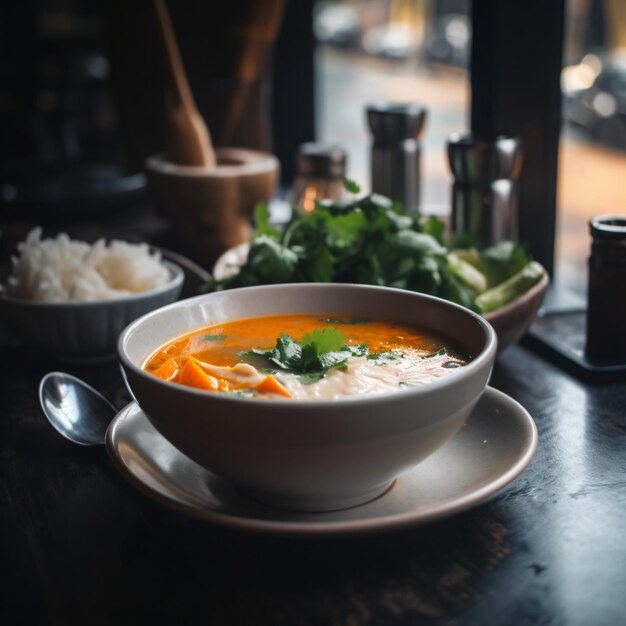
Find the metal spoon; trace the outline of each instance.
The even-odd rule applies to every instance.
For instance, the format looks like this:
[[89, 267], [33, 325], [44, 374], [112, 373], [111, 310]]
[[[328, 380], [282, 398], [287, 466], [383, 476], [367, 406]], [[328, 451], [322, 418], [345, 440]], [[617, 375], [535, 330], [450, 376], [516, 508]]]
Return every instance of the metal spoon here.
[[81, 380], [69, 374], [61, 372], [50, 372], [43, 377], [40, 383], [39, 392], [40, 403], [44, 413], [51, 424], [60, 434], [77, 444], [86, 445], [104, 445], [106, 431], [110, 422], [117, 412], [114, 406], [97, 391]]

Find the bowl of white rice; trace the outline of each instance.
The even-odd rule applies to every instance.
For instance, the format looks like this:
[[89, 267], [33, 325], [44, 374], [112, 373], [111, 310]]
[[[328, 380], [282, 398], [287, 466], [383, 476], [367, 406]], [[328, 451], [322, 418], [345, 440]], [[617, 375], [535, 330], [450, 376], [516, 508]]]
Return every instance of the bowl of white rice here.
[[114, 357], [118, 335], [132, 321], [148, 312], [177, 300], [183, 285], [184, 273], [178, 265], [162, 258], [160, 252], [152, 250], [146, 243], [134, 244], [116, 240], [108, 242], [100, 240], [92, 244], [71, 239], [63, 232], [55, 238], [43, 239], [40, 227], [29, 232], [25, 241], [18, 245], [18, 255], [12, 259], [12, 271], [0, 295], [0, 321], [6, 330], [23, 344], [64, 359], [82, 360]]

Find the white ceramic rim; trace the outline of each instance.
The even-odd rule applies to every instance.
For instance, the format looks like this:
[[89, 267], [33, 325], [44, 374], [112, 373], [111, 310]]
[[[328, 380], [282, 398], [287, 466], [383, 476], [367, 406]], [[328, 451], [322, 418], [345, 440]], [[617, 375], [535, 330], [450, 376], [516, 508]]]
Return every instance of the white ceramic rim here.
[[35, 301], [17, 298], [9, 296], [4, 293], [0, 294], [0, 302], [4, 301], [12, 304], [26, 307], [39, 308], [64, 308], [71, 307], [86, 308], [107, 305], [113, 305], [155, 296], [169, 291], [181, 285], [184, 279], [184, 271], [179, 265], [167, 259], [163, 259], [159, 262], [166, 266], [170, 272], [171, 277], [169, 281], [163, 285], [147, 290], [133, 293], [113, 299], [107, 299], [94, 301], [74, 302], [76, 301], [60, 302]]
[[[285, 283], [283, 284], [247, 287], [218, 293], [242, 293], [254, 290], [266, 290], [279, 288], [298, 289], [318, 289], [343, 290], [347, 288], [372, 291], [379, 294], [392, 293], [402, 294], [403, 297], [412, 297], [433, 301], [441, 306], [455, 309], [473, 318], [486, 334], [485, 344], [481, 352], [462, 368], [458, 368], [453, 377], [444, 377], [421, 386], [399, 388], [390, 393], [374, 394], [362, 397], [350, 396], [329, 400], [297, 400], [295, 406], [311, 408], [325, 408], [338, 402], [356, 404], [360, 403], [373, 404], [386, 403], [392, 395], [396, 397], [401, 395], [418, 397], [442, 387], [449, 386], [455, 382], [471, 376], [487, 362], [494, 359], [497, 349], [497, 336], [491, 324], [481, 316], [462, 306], [437, 297], [395, 288], [356, 284], [330, 283]], [[162, 385], [171, 389], [172, 383], [154, 376], [132, 362], [126, 353], [125, 344], [135, 329], [149, 319], [168, 310], [189, 305], [209, 298], [215, 294], [204, 294], [161, 307], [142, 316], [128, 325], [119, 336], [117, 346], [118, 356], [124, 367], [154, 384]], [[267, 400], [210, 392], [177, 384], [176, 390], [181, 393], [186, 393], [205, 398], [210, 397], [213, 402], [219, 403], [240, 402], [266, 406]], [[287, 400], [279, 400], [274, 403], [274, 407], [277, 411], [288, 410], [293, 412], [294, 402]]]
[[165, 153], [154, 154], [146, 159], [146, 168], [162, 174], [174, 176], [186, 176], [204, 178], [208, 177], [219, 178], [254, 175], [265, 173], [279, 169], [279, 161], [274, 155], [260, 151], [235, 148], [217, 148], [215, 152], [225, 151], [239, 152], [243, 155], [252, 154], [258, 159], [252, 160], [244, 160], [240, 165], [221, 165], [213, 167], [184, 165], [177, 164], [167, 161]]
[[[493, 394], [502, 404], [506, 404], [520, 421], [524, 424], [529, 436], [527, 447], [513, 464], [495, 479], [470, 493], [439, 505], [426, 513], [418, 514], [414, 510], [380, 519], [376, 518], [328, 522], [282, 521], [252, 519], [226, 515], [210, 510], [187, 507], [151, 489], [129, 471], [116, 453], [113, 440], [117, 426], [126, 413], [136, 403], [132, 402], [121, 410], [111, 423], [106, 434], [106, 446], [109, 457], [114, 465], [127, 481], [145, 495], [167, 507], [204, 522], [213, 523], [222, 527], [245, 531], [276, 535], [298, 535], [325, 536], [343, 534], [372, 534], [400, 530], [429, 523], [458, 514], [480, 504], [503, 489], [522, 473], [532, 460], [538, 446], [538, 432], [534, 420], [523, 406], [506, 394], [487, 385], [484, 393]], [[403, 480], [401, 475], [397, 480]]]

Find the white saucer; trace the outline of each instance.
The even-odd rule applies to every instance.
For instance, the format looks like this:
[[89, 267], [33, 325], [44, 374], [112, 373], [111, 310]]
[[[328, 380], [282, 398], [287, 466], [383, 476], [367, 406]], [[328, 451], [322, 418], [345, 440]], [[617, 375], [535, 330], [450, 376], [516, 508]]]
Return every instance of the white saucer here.
[[386, 493], [369, 503], [341, 511], [318, 513], [298, 513], [271, 508], [248, 499], [237, 492], [236, 488], [189, 459], [159, 434], [136, 403], [129, 404], [114, 419], [107, 433], [107, 450], [117, 469], [138, 489], [164, 505], [205, 521], [229, 527], [267, 533], [310, 535], [383, 532], [420, 524], [447, 517], [477, 505], [496, 493], [517, 477], [531, 461], [537, 445], [537, 431], [533, 419], [522, 406], [504, 393], [488, 387], [467, 422], [450, 442], [413, 469], [402, 475]]

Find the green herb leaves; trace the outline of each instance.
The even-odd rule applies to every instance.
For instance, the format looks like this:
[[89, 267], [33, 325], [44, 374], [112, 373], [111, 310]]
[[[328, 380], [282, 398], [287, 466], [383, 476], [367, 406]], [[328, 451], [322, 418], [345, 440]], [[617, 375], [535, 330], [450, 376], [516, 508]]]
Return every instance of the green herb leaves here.
[[325, 323], [330, 324], [338, 324], [353, 325], [367, 323], [370, 319], [367, 317], [353, 317], [348, 319], [334, 318], [322, 318], [318, 321]]
[[331, 326], [322, 329], [316, 329], [309, 333], [304, 334], [301, 341], [296, 340], [286, 333], [282, 333], [274, 348], [268, 350], [256, 349], [242, 354], [242, 356], [263, 357], [281, 369], [300, 375], [300, 379], [305, 385], [320, 379], [332, 368], [344, 368], [350, 356], [364, 356], [367, 352], [367, 345], [344, 345], [345, 334]]
[[331, 326], [329, 326], [324, 329], [316, 329], [309, 333], [303, 335], [301, 344], [303, 348], [310, 347], [317, 354], [336, 351], [340, 349], [345, 337], [344, 333]]
[[371, 353], [367, 356], [367, 359], [374, 361], [376, 365], [385, 365], [396, 361], [402, 357], [402, 352], [395, 350], [386, 351]]
[[279, 232], [274, 227], [270, 225], [270, 212], [267, 204], [263, 202], [259, 202], [254, 208], [254, 220], [256, 227], [255, 235], [257, 236], [265, 235], [276, 239], [279, 235]]
[[453, 349], [445, 346], [441, 348], [428, 354], [422, 356], [422, 358], [432, 358], [437, 356], [450, 355], [455, 355], [459, 354]]
[[360, 188], [358, 184], [352, 180], [347, 178], [344, 178], [344, 186], [346, 190], [350, 192], [355, 194], [360, 192]]
[[[246, 262], [237, 274], [220, 280], [211, 278], [205, 290], [212, 291], [248, 286], [292, 282], [325, 282], [369, 284], [392, 287], [435, 295], [466, 306], [478, 312], [485, 312], [478, 295], [505, 281], [528, 264], [529, 260], [520, 244], [511, 241], [503, 242], [481, 252], [471, 247], [471, 241], [455, 241], [457, 246], [464, 244], [463, 249], [454, 249], [444, 240], [445, 223], [435, 215], [424, 219], [416, 212], [406, 213], [400, 205], [378, 194], [371, 194], [361, 198], [317, 201], [313, 212], [303, 214], [294, 209], [291, 219], [284, 229], [279, 230], [270, 224], [270, 215], [266, 204], [257, 205], [254, 213], [256, 228]], [[344, 180], [347, 191], [358, 193], [360, 188], [353, 181]], [[497, 306], [505, 304], [505, 300], [497, 299]], [[507, 292], [507, 297], [515, 297], [516, 292]]]
[[255, 268], [256, 275], [260, 281], [266, 282], [281, 283], [289, 282], [295, 279], [298, 262], [298, 256], [294, 251], [282, 245], [278, 242], [266, 235], [262, 235], [256, 238], [248, 254], [248, 263]]

